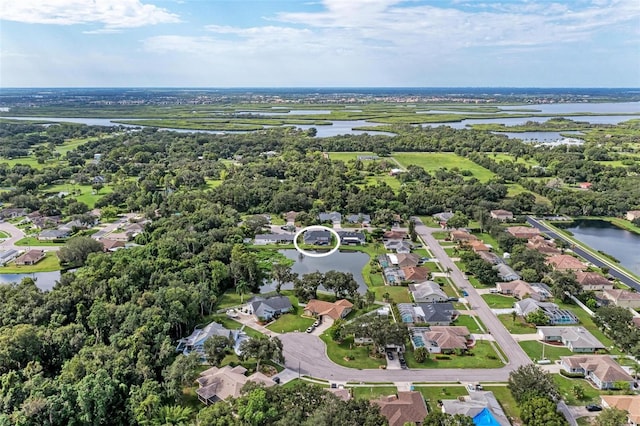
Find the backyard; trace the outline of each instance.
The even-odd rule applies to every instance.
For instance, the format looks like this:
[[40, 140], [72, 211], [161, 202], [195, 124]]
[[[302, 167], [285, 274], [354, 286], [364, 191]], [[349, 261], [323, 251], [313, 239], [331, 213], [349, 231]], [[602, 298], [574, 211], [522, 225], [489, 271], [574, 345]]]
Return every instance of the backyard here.
[[516, 301], [513, 297], [505, 296], [497, 294], [483, 294], [481, 296], [489, 306], [490, 308], [497, 309], [503, 309], [512, 308]]
[[[496, 353], [488, 342], [481, 341], [477, 341], [475, 345], [467, 355], [446, 355], [430, 354], [428, 359], [423, 363], [418, 363], [414, 357], [414, 350], [408, 349], [405, 354], [405, 358], [409, 368], [499, 368], [503, 366]], [[452, 380], [458, 381], [464, 378], [452, 377]]]
[[376, 369], [382, 365], [386, 365], [385, 357], [375, 358], [370, 357], [370, 347], [365, 345], [361, 346], [354, 344], [353, 340], [353, 336], [348, 337], [340, 343], [335, 342], [326, 332], [319, 337], [324, 341], [327, 346], [327, 356], [336, 364], [351, 368], [362, 369]]
[[526, 323], [521, 317], [514, 317], [510, 314], [505, 314], [503, 315], [498, 315], [497, 317], [511, 334], [530, 334], [538, 332], [534, 325]]
[[34, 265], [16, 265], [13, 261], [6, 266], [0, 268], [0, 273], [6, 274], [29, 273], [46, 272], [57, 271], [61, 269], [58, 258], [55, 252], [47, 252], [44, 259], [43, 259]]
[[[538, 341], [520, 341], [519, 344], [529, 357], [533, 360], [548, 359], [554, 361], [559, 360], [561, 356], [570, 356], [574, 354], [567, 347], [547, 344], [544, 344]], [[543, 346], [544, 348], [544, 355], [543, 352]]]

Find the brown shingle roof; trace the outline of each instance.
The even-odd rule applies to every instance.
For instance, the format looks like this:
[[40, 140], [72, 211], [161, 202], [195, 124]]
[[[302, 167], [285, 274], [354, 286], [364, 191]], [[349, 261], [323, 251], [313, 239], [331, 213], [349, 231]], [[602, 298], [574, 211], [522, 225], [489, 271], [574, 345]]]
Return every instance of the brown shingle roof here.
[[636, 395], [604, 395], [600, 397], [605, 402], [608, 407], [620, 409], [627, 412], [630, 420], [635, 424], [640, 423], [640, 396]]
[[197, 381], [200, 387], [196, 391], [200, 398], [208, 400], [214, 397], [221, 400], [224, 400], [230, 397], [236, 397], [240, 396], [240, 390], [246, 382], [251, 381], [262, 383], [266, 386], [273, 386], [275, 383], [270, 378], [259, 372], [257, 372], [248, 377], [243, 374], [248, 370], [241, 366], [237, 366], [233, 368], [226, 366], [221, 368], [213, 367], [201, 373]]
[[404, 239], [407, 235], [407, 233], [403, 231], [398, 231], [394, 230], [392, 231], [388, 231], [383, 234], [383, 238], [386, 239]]
[[603, 286], [612, 285], [612, 283], [603, 276], [597, 273], [593, 272], [589, 272], [577, 271], [576, 274], [576, 278], [578, 283], [584, 286]]
[[311, 299], [307, 304], [304, 310], [312, 313], [316, 315], [326, 315], [330, 317], [335, 320], [342, 317], [345, 311], [353, 307], [352, 303], [345, 299], [338, 300], [334, 303], [319, 300], [315, 299]]
[[423, 281], [427, 280], [430, 276], [430, 272], [428, 268], [420, 266], [413, 267], [406, 267], [402, 268], [405, 278], [405, 280], [410, 281]]
[[601, 382], [632, 381], [631, 377], [614, 359], [607, 355], [585, 355], [583, 356], [575, 356], [561, 357], [561, 360], [566, 364], [573, 368], [579, 367], [585, 370], [585, 372], [592, 372]]
[[577, 271], [582, 270], [587, 268], [587, 266], [574, 257], [569, 255], [557, 255], [551, 257], [547, 259], [547, 263], [557, 270], [564, 271]]
[[380, 411], [383, 416], [387, 418], [389, 422], [389, 426], [402, 426], [406, 423], [415, 422], [422, 422], [428, 413], [424, 399], [419, 391], [401, 391], [394, 395], [383, 397], [372, 402], [380, 407]]
[[470, 333], [466, 326], [431, 326], [429, 332], [425, 333], [425, 336], [428, 340], [433, 341], [442, 349], [446, 350], [461, 349], [467, 349], [467, 337]]
[[537, 228], [528, 227], [524, 226], [513, 226], [507, 228], [507, 232], [513, 236], [519, 238], [530, 238], [541, 233]]

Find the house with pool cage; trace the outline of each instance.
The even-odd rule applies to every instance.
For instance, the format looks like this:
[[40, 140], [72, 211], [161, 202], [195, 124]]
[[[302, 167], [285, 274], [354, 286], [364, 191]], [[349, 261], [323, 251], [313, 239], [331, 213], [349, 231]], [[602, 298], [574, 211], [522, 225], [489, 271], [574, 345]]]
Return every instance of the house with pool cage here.
[[444, 325], [450, 325], [457, 315], [452, 303], [447, 302], [443, 303], [401, 303], [397, 304], [402, 322], [409, 325], [413, 324]]

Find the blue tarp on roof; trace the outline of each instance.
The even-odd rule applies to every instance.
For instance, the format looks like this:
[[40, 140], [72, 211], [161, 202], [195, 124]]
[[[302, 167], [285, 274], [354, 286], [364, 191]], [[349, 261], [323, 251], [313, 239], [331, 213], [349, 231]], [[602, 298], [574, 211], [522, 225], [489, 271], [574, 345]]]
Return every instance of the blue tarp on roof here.
[[478, 426], [501, 426], [498, 422], [487, 408], [485, 408], [473, 418], [473, 423]]

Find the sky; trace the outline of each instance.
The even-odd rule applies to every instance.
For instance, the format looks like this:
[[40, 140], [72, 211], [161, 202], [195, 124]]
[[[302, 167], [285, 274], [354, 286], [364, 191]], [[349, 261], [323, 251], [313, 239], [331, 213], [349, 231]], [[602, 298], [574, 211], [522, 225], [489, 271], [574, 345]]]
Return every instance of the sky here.
[[640, 0], [500, 0], [131, 0], [0, 0], [0, 87], [479, 87], [640, 87]]

